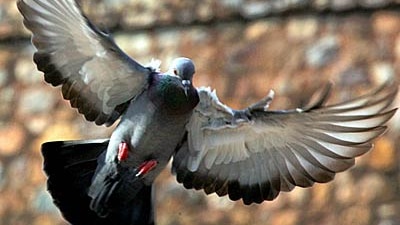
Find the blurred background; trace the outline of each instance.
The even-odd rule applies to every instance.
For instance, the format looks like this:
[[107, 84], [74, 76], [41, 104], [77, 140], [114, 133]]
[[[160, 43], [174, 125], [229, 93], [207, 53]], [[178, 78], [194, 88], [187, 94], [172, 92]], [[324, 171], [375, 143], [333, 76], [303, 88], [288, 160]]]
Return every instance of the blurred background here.
[[[299, 106], [309, 98], [313, 91], [329, 80], [335, 83], [331, 103], [342, 101], [369, 91], [388, 79], [398, 79], [400, 75], [400, 0], [203, 0], [195, 1], [173, 0], [88, 0], [80, 2], [87, 16], [99, 26], [113, 32], [117, 43], [129, 54], [144, 65], [154, 57], [163, 61], [162, 68], [166, 69], [170, 61], [177, 56], [191, 57], [197, 65], [195, 85], [215, 88], [223, 102], [235, 108], [245, 107], [263, 97], [269, 89], [274, 89], [277, 94], [271, 108], [281, 109]], [[0, 225], [66, 225], [46, 190], [46, 180], [42, 170], [41, 143], [53, 140], [100, 138], [108, 137], [113, 128], [98, 127], [88, 122], [64, 101], [59, 90], [44, 83], [42, 74], [37, 71], [32, 61], [33, 48], [30, 43], [29, 33], [23, 28], [14, 0], [0, 0]], [[281, 194], [275, 201], [249, 206], [213, 195], [207, 196], [201, 191], [185, 190], [166, 169], [157, 180], [157, 221], [159, 225], [212, 225], [217, 224], [250, 225], [340, 224], [347, 225], [396, 225], [400, 224], [400, 117], [398, 113], [390, 122], [388, 132], [376, 141], [374, 150], [358, 159], [355, 166], [350, 171], [338, 174], [333, 182], [326, 184], [317, 184], [308, 189], [296, 188], [293, 192]], [[400, 96], [393, 105], [400, 106]]]

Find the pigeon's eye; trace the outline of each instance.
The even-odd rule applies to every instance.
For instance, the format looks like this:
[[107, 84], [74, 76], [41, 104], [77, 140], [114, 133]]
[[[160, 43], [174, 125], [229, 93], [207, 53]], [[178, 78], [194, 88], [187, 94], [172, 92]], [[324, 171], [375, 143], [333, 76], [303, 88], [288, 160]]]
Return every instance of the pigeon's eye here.
[[178, 72], [176, 68], [175, 70], [174, 68], [173, 73], [178, 76]]

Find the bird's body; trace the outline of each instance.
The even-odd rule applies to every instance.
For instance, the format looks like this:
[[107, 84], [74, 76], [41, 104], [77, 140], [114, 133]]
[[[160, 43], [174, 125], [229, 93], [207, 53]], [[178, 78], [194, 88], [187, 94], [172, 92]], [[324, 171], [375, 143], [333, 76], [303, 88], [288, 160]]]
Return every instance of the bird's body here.
[[187, 124], [192, 113], [192, 109], [198, 104], [198, 97], [197, 92], [193, 88], [187, 97], [185, 96], [179, 77], [155, 73], [151, 75], [148, 89], [137, 97], [129, 106], [115, 130], [112, 134], [107, 151], [106, 162], [113, 163], [118, 151], [118, 145], [122, 142], [128, 143], [129, 149], [129, 157], [120, 164], [135, 168], [147, 160], [152, 159], [156, 160], [158, 164], [156, 168], [148, 173], [144, 178], [146, 183], [150, 184], [166, 165], [169, 161], [176, 148], [178, 143], [183, 139], [185, 132], [185, 125]]
[[[191, 85], [185, 90], [181, 77], [154, 72], [149, 75], [148, 82], [148, 87], [133, 100], [129, 105], [120, 122], [112, 134], [107, 149], [107, 153], [105, 159], [105, 163], [102, 167], [96, 168], [98, 172], [89, 190], [89, 195], [95, 200], [91, 207], [107, 215], [107, 209], [103, 208], [103, 202], [112, 195], [113, 187], [104, 185], [109, 178], [110, 173], [115, 174], [121, 173], [119, 168], [125, 169], [130, 168], [134, 169], [151, 160], [155, 161], [158, 164], [142, 178], [142, 182], [150, 187], [154, 180], [157, 176], [165, 167], [170, 160], [178, 145], [182, 140], [186, 131], [185, 127], [191, 117], [193, 108], [199, 103], [199, 97], [196, 90]], [[126, 142], [128, 154], [126, 158], [118, 161], [117, 157], [120, 150], [119, 145]], [[132, 195], [131, 198], [125, 198], [127, 202], [136, 196]], [[122, 167], [117, 167], [117, 164]]]
[[54, 86], [62, 86], [62, 96], [88, 120], [100, 125], [111, 125], [120, 117], [120, 121], [109, 140], [62, 141], [43, 144], [44, 170], [48, 177], [48, 189], [65, 218], [74, 225], [94, 224], [98, 225], [121, 224], [147, 225], [154, 224], [152, 185], [154, 180], [173, 157], [172, 171], [185, 188], [202, 189], [208, 194], [213, 193], [235, 200], [243, 199], [244, 204], [260, 203], [275, 199], [281, 191], [291, 191], [295, 186], [310, 187], [316, 182], [322, 183], [331, 181], [336, 173], [344, 171], [354, 165], [356, 158], [372, 149], [374, 139], [384, 133], [387, 122], [397, 110], [389, 108], [397, 93], [397, 86], [389, 82], [374, 92], [355, 99], [333, 105], [325, 105], [330, 89], [330, 84], [309, 105], [291, 110], [269, 110], [268, 107], [274, 97], [272, 92], [260, 101], [242, 110], [234, 110], [220, 102], [215, 92], [208, 88], [195, 88], [192, 83], [195, 67], [193, 61], [183, 57], [175, 58], [167, 72], [161, 74], [156, 67], [145, 67], [128, 56], [119, 48], [110, 35], [101, 31], [85, 17], [74, 0], [17, 0], [17, 6], [24, 18], [24, 25], [32, 31], [32, 42], [37, 49], [33, 59], [46, 81]]

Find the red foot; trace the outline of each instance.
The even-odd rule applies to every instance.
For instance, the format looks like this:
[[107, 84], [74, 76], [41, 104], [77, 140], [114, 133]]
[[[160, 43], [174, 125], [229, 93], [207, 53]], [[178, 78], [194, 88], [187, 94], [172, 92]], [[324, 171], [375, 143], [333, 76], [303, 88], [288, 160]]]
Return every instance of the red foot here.
[[119, 144], [118, 155], [118, 159], [119, 161], [123, 161], [127, 159], [128, 155], [129, 147], [128, 149], [128, 144], [124, 142], [122, 142]]
[[148, 160], [150, 161], [146, 161], [139, 166], [138, 173], [137, 172], [136, 176], [141, 176], [145, 175], [157, 166], [157, 164], [158, 164], [156, 160]]

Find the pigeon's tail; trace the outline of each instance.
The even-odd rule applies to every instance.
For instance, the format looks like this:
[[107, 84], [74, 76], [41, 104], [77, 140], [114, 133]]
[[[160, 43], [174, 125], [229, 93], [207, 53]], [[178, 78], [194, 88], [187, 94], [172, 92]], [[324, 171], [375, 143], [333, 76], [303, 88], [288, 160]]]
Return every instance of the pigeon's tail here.
[[143, 181], [138, 175], [138, 168], [124, 167], [117, 162], [109, 163], [105, 163], [104, 157], [99, 157], [97, 169], [90, 187], [88, 190], [88, 194], [91, 198], [90, 209], [95, 212], [96, 212], [99, 217], [104, 218], [116, 213], [121, 214], [121, 210], [133, 204], [136, 206], [127, 216], [131, 215], [140, 218], [141, 223], [137, 222], [132, 224], [149, 224], [142, 222], [146, 220], [144, 212], [152, 212], [151, 186], [145, 185]]
[[[47, 185], [54, 202], [60, 210], [64, 218], [73, 225], [90, 225], [94, 224], [99, 225], [120, 224], [149, 225], [154, 224], [154, 214], [152, 202], [152, 186], [140, 185], [140, 189], [135, 191], [135, 196], [130, 198], [129, 202], [123, 200], [124, 204], [108, 204], [107, 208], [110, 212], [105, 216], [99, 216], [99, 213], [92, 210], [91, 205], [96, 201], [89, 197], [88, 192], [89, 188], [92, 184], [93, 177], [98, 175], [96, 169], [100, 172], [104, 165], [99, 165], [103, 160], [108, 144], [108, 140], [89, 140], [85, 141], [66, 141], [50, 142], [42, 144], [42, 152], [44, 159], [44, 170], [48, 177]], [[115, 201], [119, 198], [123, 199], [123, 191], [127, 191], [128, 195], [131, 189], [123, 187], [124, 185], [116, 189], [113, 195]], [[136, 183], [141, 183], [141, 181], [136, 180]], [[102, 206], [97, 205], [98, 208]]]

